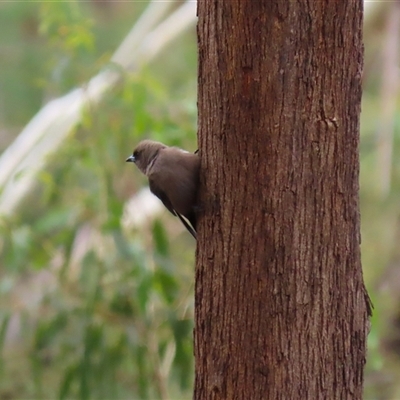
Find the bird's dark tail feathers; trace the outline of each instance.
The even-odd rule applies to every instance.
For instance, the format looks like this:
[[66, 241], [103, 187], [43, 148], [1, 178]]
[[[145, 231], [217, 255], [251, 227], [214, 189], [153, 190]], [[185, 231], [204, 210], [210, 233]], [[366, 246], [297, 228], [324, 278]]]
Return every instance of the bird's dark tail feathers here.
[[183, 216], [178, 213], [176, 213], [181, 221], [182, 223], [192, 236], [197, 240], [196, 225], [196, 218], [193, 212], [193, 215], [189, 215], [187, 218], [190, 223], [190, 225], [186, 220], [186, 219], [182, 217]]

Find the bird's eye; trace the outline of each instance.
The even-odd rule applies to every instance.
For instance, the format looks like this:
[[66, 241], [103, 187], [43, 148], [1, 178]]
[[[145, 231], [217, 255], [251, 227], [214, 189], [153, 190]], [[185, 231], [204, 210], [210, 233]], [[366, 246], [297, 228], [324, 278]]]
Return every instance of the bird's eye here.
[[136, 160], [139, 156], [139, 153], [136, 149], [133, 153], [133, 155], [135, 158]]

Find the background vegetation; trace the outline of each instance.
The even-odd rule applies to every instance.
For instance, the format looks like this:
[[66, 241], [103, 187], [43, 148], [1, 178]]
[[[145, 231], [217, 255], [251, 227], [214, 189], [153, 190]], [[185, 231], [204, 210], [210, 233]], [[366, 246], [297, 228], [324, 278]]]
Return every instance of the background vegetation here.
[[[0, 399], [133, 399], [191, 399], [193, 379], [192, 339], [194, 242], [175, 219], [154, 207], [146, 215], [136, 200], [143, 195], [147, 205], [150, 201], [142, 191], [145, 181], [125, 160], [139, 139], [148, 137], [192, 150], [196, 149], [196, 38], [194, 26], [165, 48], [152, 62], [130, 72], [120, 70], [120, 80], [96, 103], [88, 103], [82, 110], [80, 120], [56, 151], [47, 157], [45, 166], [35, 178], [34, 186], [12, 212], [1, 213], [0, 227]], [[400, 372], [400, 264], [399, 241], [400, 147], [398, 32], [400, 18], [396, 19], [396, 4], [388, 4], [369, 12], [366, 27], [366, 65], [362, 123], [361, 165], [362, 245], [365, 280], [375, 305], [366, 373], [366, 399], [400, 398], [399, 376]], [[109, 66], [112, 54], [147, 7], [147, 2], [94, 1], [88, 2], [12, 2], [0, 4], [0, 150], [6, 150], [33, 116], [47, 103], [77, 87], [82, 87], [105, 66]], [[30, 166], [12, 178], [10, 185], [22, 178]], [[0, 204], [5, 188], [0, 186]], [[389, 170], [382, 167], [389, 158]], [[35, 148], [30, 155], [35, 163]]]

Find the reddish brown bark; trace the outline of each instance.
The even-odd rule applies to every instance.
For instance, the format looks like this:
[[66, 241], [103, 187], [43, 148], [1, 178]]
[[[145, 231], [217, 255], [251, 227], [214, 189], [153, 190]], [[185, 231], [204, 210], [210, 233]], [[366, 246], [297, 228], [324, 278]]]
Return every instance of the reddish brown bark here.
[[195, 399], [361, 399], [369, 303], [363, 283], [360, 259], [360, 229], [358, 191], [359, 160], [358, 156], [362, 61], [362, 0], [292, 1], [198, 0], [199, 82], [199, 145], [202, 163], [201, 214], [199, 224], [196, 275], [195, 360]]

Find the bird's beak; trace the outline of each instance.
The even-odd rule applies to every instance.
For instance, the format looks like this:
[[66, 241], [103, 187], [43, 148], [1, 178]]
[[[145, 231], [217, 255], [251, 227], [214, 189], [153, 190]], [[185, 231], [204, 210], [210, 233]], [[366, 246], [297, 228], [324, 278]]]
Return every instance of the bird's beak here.
[[135, 162], [135, 157], [132, 155], [130, 156], [126, 159], [126, 162]]

